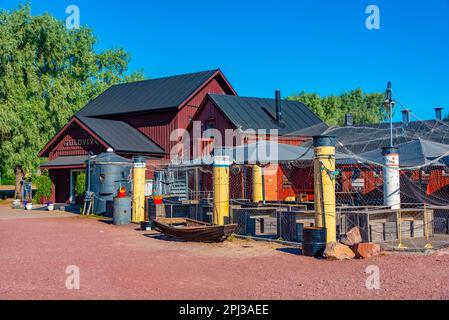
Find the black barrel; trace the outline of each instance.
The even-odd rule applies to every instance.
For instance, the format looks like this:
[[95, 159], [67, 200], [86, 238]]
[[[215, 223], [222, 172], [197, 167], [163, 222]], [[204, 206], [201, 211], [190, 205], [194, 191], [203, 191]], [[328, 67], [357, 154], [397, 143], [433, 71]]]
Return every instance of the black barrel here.
[[295, 237], [296, 242], [301, 243], [303, 242], [303, 236], [304, 224], [302, 223], [296, 223], [296, 239]]
[[113, 224], [116, 225], [126, 225], [131, 223], [131, 198], [127, 197], [123, 198], [116, 197], [115, 199], [114, 197], [113, 214]]
[[145, 231], [150, 230], [152, 229], [152, 225], [151, 221], [143, 221], [140, 223], [141, 229], [141, 231]]
[[302, 235], [303, 239], [302, 244], [302, 254], [305, 256], [318, 257], [322, 256], [326, 246], [326, 228], [319, 228], [309, 227], [303, 229], [303, 233]]

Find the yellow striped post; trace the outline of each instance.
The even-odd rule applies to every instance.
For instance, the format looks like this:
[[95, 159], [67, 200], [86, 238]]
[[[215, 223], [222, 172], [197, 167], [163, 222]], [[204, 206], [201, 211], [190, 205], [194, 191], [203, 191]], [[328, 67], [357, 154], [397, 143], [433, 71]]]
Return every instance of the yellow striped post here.
[[229, 174], [230, 164], [230, 160], [228, 156], [215, 156], [214, 160], [213, 169], [213, 223], [216, 225], [225, 225], [225, 217], [229, 218], [229, 192], [230, 194], [229, 183], [230, 179]]
[[319, 136], [314, 138], [314, 181], [315, 215], [315, 221], [316, 227], [322, 228], [326, 228], [327, 236], [327, 243], [336, 241], [336, 209], [335, 186], [335, 180], [334, 176], [335, 172], [335, 150], [336, 138], [333, 136]]
[[426, 249], [433, 249], [433, 247], [429, 239], [429, 227], [428, 223], [429, 223], [428, 219], [427, 210], [427, 206], [424, 202], [424, 215], [423, 220], [425, 228], [424, 227], [425, 232], [426, 242], [427, 242], [425, 246], [423, 247]]
[[400, 249], [406, 249], [407, 247], [403, 244], [402, 239], [402, 213], [400, 209], [398, 209], [397, 212], [397, 220], [398, 238], [398, 243], [399, 241], [397, 248]]
[[257, 165], [253, 165], [252, 169], [253, 173], [253, 202], [256, 203], [263, 201], [263, 170], [261, 167]]
[[144, 157], [135, 157], [134, 159], [133, 174], [132, 172], [133, 180], [132, 205], [132, 222], [137, 223], [144, 221], [145, 217], [145, 181], [146, 161]]

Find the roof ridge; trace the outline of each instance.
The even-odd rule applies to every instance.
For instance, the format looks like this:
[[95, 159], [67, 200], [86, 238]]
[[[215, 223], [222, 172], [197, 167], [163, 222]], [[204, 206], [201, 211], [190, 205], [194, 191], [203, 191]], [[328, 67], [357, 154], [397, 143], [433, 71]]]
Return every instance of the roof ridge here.
[[103, 118], [100, 116], [84, 116], [76, 114], [74, 116], [80, 120], [82, 119], [80, 118], [85, 118], [98, 120], [102, 120], [117, 121], [123, 121], [121, 120], [111, 119], [107, 118]]
[[[76, 114], [82, 116], [103, 116], [117, 114], [141, 112], [179, 107], [190, 97], [194, 94], [213, 78], [216, 77], [226, 79], [219, 68], [211, 70], [151, 79], [130, 82], [113, 85], [95, 98], [91, 100], [81, 109]], [[227, 90], [227, 84], [224, 89]]]
[[202, 71], [194, 72], [187, 73], [161, 77], [155, 78], [151, 78], [140, 80], [130, 82], [118, 83], [111, 86], [119, 86], [124, 85], [135, 84], [150, 81], [161, 80], [166, 79], [170, 79], [192, 75], [196, 75], [204, 73], [204, 74], [209, 73], [214, 73], [221, 70], [218, 68], [216, 69], [206, 70]]
[[[235, 95], [219, 94], [209, 93], [210, 96], [216, 96], [220, 97], [221, 96], [239, 98], [251, 99], [270, 100], [275, 100], [275, 98], [262, 97], [248, 96]], [[295, 102], [303, 104], [302, 102], [293, 100], [283, 99], [281, 98], [282, 101]]]

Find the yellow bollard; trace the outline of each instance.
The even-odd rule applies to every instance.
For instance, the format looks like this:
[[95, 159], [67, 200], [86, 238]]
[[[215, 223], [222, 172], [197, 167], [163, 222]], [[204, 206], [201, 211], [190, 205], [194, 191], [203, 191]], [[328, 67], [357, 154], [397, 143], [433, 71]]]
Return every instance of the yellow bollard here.
[[316, 227], [322, 228], [326, 228], [327, 238], [327, 243], [336, 241], [336, 210], [335, 187], [335, 180], [334, 176], [335, 172], [335, 148], [336, 138], [333, 136], [319, 136], [314, 138], [314, 150], [315, 154], [314, 161], [314, 186], [315, 208], [315, 221]]
[[424, 225], [425, 229], [424, 227], [426, 238], [426, 242], [427, 242], [425, 246], [423, 247], [426, 249], [433, 249], [433, 247], [429, 240], [429, 232], [428, 221], [427, 210], [427, 206], [424, 202], [424, 215], [423, 219]]
[[225, 217], [229, 218], [229, 195], [230, 191], [229, 186], [229, 177], [230, 161], [228, 156], [215, 156], [214, 160], [213, 171], [213, 223], [216, 225], [225, 225]]
[[132, 207], [132, 222], [137, 223], [144, 221], [145, 217], [145, 180], [146, 162], [145, 158], [141, 157], [135, 157], [134, 159], [133, 174], [132, 172], [133, 178]]
[[263, 168], [257, 165], [253, 165], [252, 169], [253, 175], [253, 202], [256, 203], [262, 202], [264, 200], [263, 197]]
[[404, 249], [408, 248], [402, 243], [402, 217], [401, 210], [397, 210], [397, 214], [398, 228], [398, 238], [399, 242], [397, 248], [400, 249]]

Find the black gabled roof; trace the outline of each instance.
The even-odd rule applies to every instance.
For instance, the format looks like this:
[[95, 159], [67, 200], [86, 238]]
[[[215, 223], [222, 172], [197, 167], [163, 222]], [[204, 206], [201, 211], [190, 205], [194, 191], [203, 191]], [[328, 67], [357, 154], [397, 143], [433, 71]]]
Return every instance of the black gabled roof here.
[[79, 116], [104, 116], [116, 114], [139, 112], [162, 109], [175, 108], [181, 104], [219, 70], [213, 70], [167, 77], [147, 80], [115, 85], [111, 87], [95, 99], [90, 102], [81, 110], [76, 114]]
[[150, 139], [145, 136], [139, 131], [125, 122], [116, 120], [102, 119], [77, 116], [77, 119], [89, 128], [100, 138], [113, 148], [117, 152], [122, 152], [152, 154], [165, 154], [164, 150], [158, 145]]
[[84, 156], [63, 156], [47, 162], [39, 166], [43, 168], [50, 167], [73, 166], [84, 165], [87, 160], [88, 156], [86, 155], [82, 155]]
[[282, 115], [282, 121], [277, 123], [275, 112], [276, 108], [274, 99], [262, 98], [244, 97], [225, 95], [209, 94], [209, 96], [217, 106], [236, 127], [243, 130], [252, 129], [256, 130], [261, 129], [278, 129], [280, 135], [284, 135], [288, 133], [323, 123], [320, 119], [301, 102], [284, 100], [281, 101]]

